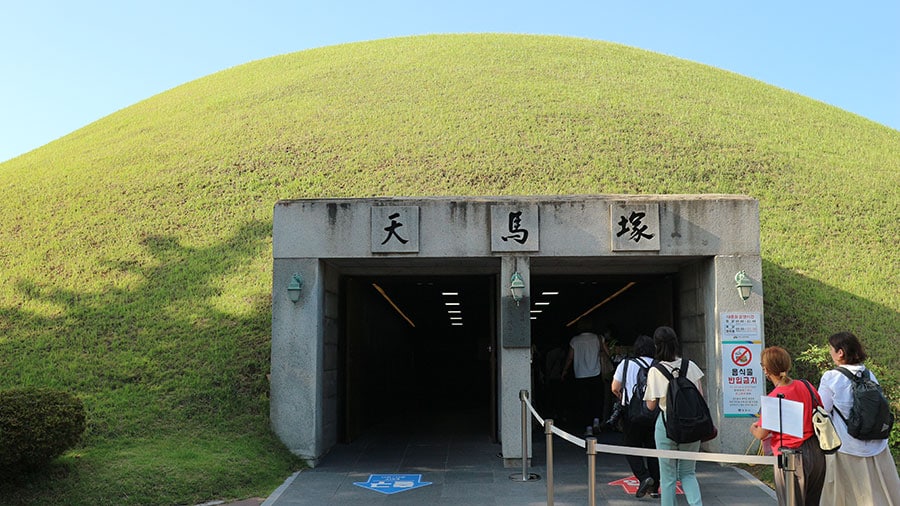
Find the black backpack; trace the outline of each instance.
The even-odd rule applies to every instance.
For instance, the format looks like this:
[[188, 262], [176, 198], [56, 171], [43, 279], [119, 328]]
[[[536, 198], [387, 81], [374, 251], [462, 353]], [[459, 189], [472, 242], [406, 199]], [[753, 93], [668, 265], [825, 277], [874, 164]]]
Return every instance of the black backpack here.
[[872, 379], [871, 372], [865, 369], [856, 374], [843, 367], [839, 367], [835, 369], [851, 380], [853, 403], [849, 413], [846, 417], [835, 405], [834, 409], [845, 422], [850, 436], [862, 440], [874, 440], [887, 439], [894, 422], [894, 416], [879, 384]]
[[667, 389], [666, 410], [663, 414], [667, 437], [677, 443], [687, 443], [704, 440], [713, 434], [716, 430], [706, 402], [694, 383], [686, 377], [690, 360], [683, 359], [677, 376], [673, 376], [666, 366], [660, 363], [654, 365], [669, 381]]
[[[626, 399], [626, 417], [628, 422], [644, 426], [648, 426], [654, 424], [659, 413], [659, 408], [658, 406], [653, 410], [648, 409], [644, 400], [644, 395], [647, 385], [647, 379], [649, 368], [656, 364], [655, 360], [648, 366], [640, 357], [633, 360], [640, 366], [636, 378], [636, 382], [633, 386], [630, 392], [625, 391]], [[633, 359], [626, 359], [623, 370], [623, 382], [627, 380], [627, 374], [628, 364]]]

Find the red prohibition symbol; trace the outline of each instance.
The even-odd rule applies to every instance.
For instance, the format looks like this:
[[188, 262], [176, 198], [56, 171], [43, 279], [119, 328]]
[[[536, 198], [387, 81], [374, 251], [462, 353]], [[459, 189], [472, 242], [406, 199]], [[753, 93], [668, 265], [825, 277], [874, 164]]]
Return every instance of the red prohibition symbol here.
[[752, 358], [752, 352], [748, 347], [744, 346], [736, 346], [732, 352], [732, 361], [737, 365], [742, 367], [747, 365], [751, 362]]

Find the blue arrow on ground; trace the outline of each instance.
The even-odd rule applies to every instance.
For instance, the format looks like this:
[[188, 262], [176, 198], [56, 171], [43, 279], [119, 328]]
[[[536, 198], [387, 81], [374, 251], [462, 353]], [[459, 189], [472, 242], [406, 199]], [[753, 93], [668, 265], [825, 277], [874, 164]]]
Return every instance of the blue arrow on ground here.
[[406, 491], [429, 485], [433, 482], [425, 482], [421, 481], [421, 474], [379, 474], [377, 475], [370, 475], [367, 482], [354, 482], [354, 485], [388, 495]]

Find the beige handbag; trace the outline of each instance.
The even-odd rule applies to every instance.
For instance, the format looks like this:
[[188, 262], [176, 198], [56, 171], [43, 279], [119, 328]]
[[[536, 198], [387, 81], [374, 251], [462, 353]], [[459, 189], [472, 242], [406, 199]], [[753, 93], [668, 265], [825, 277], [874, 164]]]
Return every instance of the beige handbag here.
[[812, 389], [811, 385], [805, 380], [801, 380], [808, 388], [814, 404], [812, 412], [812, 422], [815, 433], [819, 441], [819, 446], [825, 454], [831, 454], [837, 451], [841, 446], [842, 442], [834, 427], [833, 423], [829, 415], [819, 403], [815, 394]]

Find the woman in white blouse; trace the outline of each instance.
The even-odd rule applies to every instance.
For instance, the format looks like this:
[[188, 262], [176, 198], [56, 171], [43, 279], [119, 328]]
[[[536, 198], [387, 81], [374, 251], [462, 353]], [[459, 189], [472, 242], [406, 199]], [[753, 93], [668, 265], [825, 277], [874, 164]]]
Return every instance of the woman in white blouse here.
[[[702, 494], [696, 475], [696, 461], [689, 459], [674, 459], [659, 457], [661, 506], [673, 506], [677, 505], [676, 484], [679, 480], [687, 503], [692, 506], [702, 506]], [[648, 371], [647, 387], [644, 398], [649, 409], [654, 410], [658, 404], [662, 414], [657, 418], [655, 430], [656, 448], [662, 450], [679, 450], [698, 453], [701, 443], [700, 439], [690, 443], [678, 443], [668, 438], [664, 422], [664, 417], [667, 410], [667, 392], [669, 380], [654, 367]], [[684, 360], [681, 356], [681, 345], [676, 333], [671, 327], [663, 326], [657, 328], [654, 333], [655, 357], [661, 366], [667, 368], [670, 372], [679, 370]], [[688, 361], [687, 377], [703, 395], [701, 380], [705, 374], [694, 362]]]
[[[886, 440], [860, 440], [848, 435], [846, 423], [834, 408], [847, 415], [853, 403], [851, 381], [838, 370], [832, 369], [823, 374], [819, 387], [819, 393], [825, 410], [830, 412], [836, 430], [840, 436], [842, 444], [838, 452], [826, 456], [826, 475], [820, 504], [827, 506], [855, 506], [859, 505], [888, 506], [900, 505], [900, 479]], [[831, 358], [837, 367], [844, 367], [854, 374], [867, 370], [863, 364], [867, 356], [858, 338], [850, 332], [840, 332], [829, 337], [829, 346]], [[878, 381], [872, 373], [872, 381]]]

